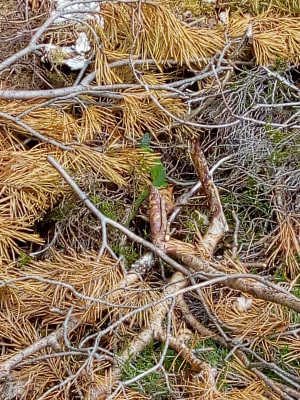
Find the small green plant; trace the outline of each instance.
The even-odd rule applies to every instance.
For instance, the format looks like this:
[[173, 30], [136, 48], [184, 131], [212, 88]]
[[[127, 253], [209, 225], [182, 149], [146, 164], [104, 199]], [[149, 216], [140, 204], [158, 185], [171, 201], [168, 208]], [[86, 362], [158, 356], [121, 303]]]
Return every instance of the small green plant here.
[[285, 149], [282, 147], [271, 152], [269, 159], [270, 163], [275, 165], [280, 166], [284, 164], [287, 160], [290, 155], [290, 150], [286, 149]]
[[152, 167], [150, 171], [152, 180], [153, 182], [153, 186], [157, 188], [162, 188], [168, 186], [167, 182], [166, 181], [166, 172], [165, 168], [160, 160], [157, 160], [157, 163], [158, 162], [156, 166]]
[[285, 73], [288, 68], [289, 68], [289, 64], [287, 60], [277, 57], [279, 58], [276, 58], [273, 64], [270, 69], [273, 71], [281, 72]]
[[140, 255], [136, 250], [133, 243], [132, 244], [122, 247], [119, 245], [112, 246], [115, 253], [124, 257], [128, 265], [132, 265], [140, 256]]
[[265, 233], [268, 228], [267, 224], [263, 223], [257, 223], [253, 224], [253, 220], [262, 221], [266, 218], [270, 218], [272, 211], [272, 206], [267, 198], [265, 198], [264, 189], [256, 180], [251, 177], [248, 177], [248, 181], [246, 185], [240, 188], [238, 192], [222, 194], [221, 198], [226, 218], [231, 230], [235, 229], [235, 222], [232, 216], [232, 210], [234, 209], [240, 221], [240, 229], [245, 233], [239, 238], [240, 243], [248, 244], [250, 240], [254, 238], [257, 239], [261, 238]]
[[61, 75], [56, 72], [50, 71], [48, 71], [47, 74], [47, 76], [49, 83], [55, 87], [63, 86], [65, 83], [65, 79], [61, 73]]
[[[167, 173], [166, 175], [166, 170], [160, 159], [156, 159], [157, 164], [155, 166], [150, 169], [150, 172], [153, 186], [157, 188], [162, 188], [168, 186], [166, 179]], [[152, 150], [150, 146], [150, 135], [148, 132], [142, 137], [140, 147], [144, 149], [146, 151], [152, 152]]]
[[279, 348], [277, 348], [277, 355], [278, 361], [277, 362], [279, 366], [284, 367], [285, 361], [285, 356], [289, 354], [290, 353], [290, 349], [288, 344], [287, 344], [283, 346], [285, 347]]
[[287, 138], [289, 133], [285, 132], [282, 130], [278, 130], [272, 129], [269, 125], [266, 129], [266, 131], [268, 135], [273, 141], [276, 144], [280, 143]]
[[21, 270], [25, 268], [25, 267], [35, 258], [25, 253], [21, 252], [18, 260], [17, 265]]
[[[184, 361], [182, 357], [177, 354], [173, 349], [168, 349], [166, 355], [164, 362], [164, 366], [166, 370], [167, 371], [171, 373], [178, 373], [182, 366]], [[189, 366], [186, 366], [186, 368], [189, 368]]]
[[92, 196], [90, 196], [90, 200], [96, 205], [98, 205], [101, 201], [101, 197], [96, 195]]
[[[299, 284], [297, 285], [293, 288], [293, 293], [296, 297], [300, 298], [300, 286]], [[299, 256], [297, 256], [297, 258], [298, 260]]]
[[286, 282], [286, 268], [284, 264], [277, 268], [272, 278], [278, 282]]
[[[157, 343], [153, 341], [148, 345], [146, 346], [139, 356], [126, 362], [122, 370], [122, 381], [131, 379], [155, 366], [160, 359], [164, 347], [164, 343]], [[148, 374], [137, 382], [130, 385], [133, 389], [140, 391], [152, 396], [151, 398], [160, 399], [160, 400], [169, 398], [168, 390], [164, 376], [159, 369]], [[164, 361], [164, 368], [167, 373], [178, 373], [183, 364], [183, 358], [179, 356], [174, 350], [168, 348]]]
[[[291, 320], [292, 324], [299, 324], [300, 322], [300, 314], [297, 312], [293, 310], [292, 313], [292, 315]], [[296, 297], [300, 297], [299, 295]]]

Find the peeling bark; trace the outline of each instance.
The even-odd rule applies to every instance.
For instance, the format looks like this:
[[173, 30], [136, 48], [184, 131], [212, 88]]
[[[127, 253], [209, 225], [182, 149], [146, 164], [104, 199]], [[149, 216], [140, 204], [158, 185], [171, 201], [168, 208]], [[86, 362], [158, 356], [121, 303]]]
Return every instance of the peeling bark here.
[[203, 245], [208, 254], [212, 254], [218, 244], [222, 238], [224, 234], [228, 229], [227, 222], [223, 210], [218, 191], [214, 183], [208, 168], [207, 161], [201, 148], [199, 140], [192, 140], [191, 157], [199, 179], [202, 184], [202, 188], [207, 198], [211, 213], [211, 222], [206, 232], [203, 236]]

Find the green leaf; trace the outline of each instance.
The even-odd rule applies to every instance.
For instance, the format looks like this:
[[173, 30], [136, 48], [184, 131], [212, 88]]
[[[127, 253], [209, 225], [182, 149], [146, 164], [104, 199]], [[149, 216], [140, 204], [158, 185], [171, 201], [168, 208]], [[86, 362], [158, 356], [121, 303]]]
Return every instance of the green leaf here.
[[[153, 182], [153, 186], [157, 188], [160, 188], [168, 186], [168, 185], [166, 181], [166, 171], [164, 166], [160, 160], [161, 159], [156, 160], [157, 164], [155, 166], [150, 169], [151, 177]], [[150, 147], [150, 133], [146, 132], [143, 137], [142, 136], [141, 142], [139, 147], [142, 148], [146, 151], [152, 152], [152, 150]]]
[[157, 188], [165, 187], [167, 186], [166, 177], [166, 172], [165, 168], [161, 162], [162, 161], [158, 160], [158, 164], [156, 166], [152, 167], [150, 171], [152, 180], [153, 182], [153, 186]]

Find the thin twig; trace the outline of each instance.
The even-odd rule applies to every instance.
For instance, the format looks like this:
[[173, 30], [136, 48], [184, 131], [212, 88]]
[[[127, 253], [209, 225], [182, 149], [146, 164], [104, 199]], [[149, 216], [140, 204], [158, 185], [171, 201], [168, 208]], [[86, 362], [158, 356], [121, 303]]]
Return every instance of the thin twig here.
[[63, 143], [57, 141], [53, 139], [47, 137], [41, 134], [25, 123], [14, 117], [9, 114], [0, 111], [0, 117], [4, 118], [11, 121], [17, 125], [21, 126], [24, 129], [30, 134], [34, 137], [41, 141], [51, 144], [64, 150], [73, 151], [74, 149], [70, 147]]

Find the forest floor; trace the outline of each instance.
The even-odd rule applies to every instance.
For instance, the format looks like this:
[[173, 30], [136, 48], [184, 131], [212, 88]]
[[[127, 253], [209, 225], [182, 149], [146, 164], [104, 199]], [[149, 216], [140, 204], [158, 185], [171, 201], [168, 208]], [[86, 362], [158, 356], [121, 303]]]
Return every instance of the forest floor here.
[[122, 399], [300, 400], [300, 395], [300, 69], [300, 4], [298, 0], [244, 1], [152, 0], [65, 1], [55, 0], [6, 0], [0, 12], [0, 400], [29, 400], [57, 399], [80, 400]]

